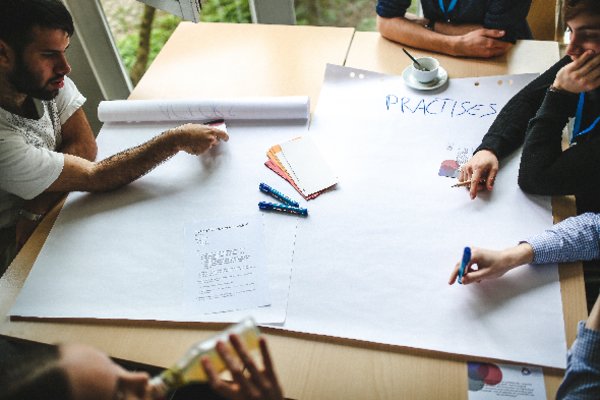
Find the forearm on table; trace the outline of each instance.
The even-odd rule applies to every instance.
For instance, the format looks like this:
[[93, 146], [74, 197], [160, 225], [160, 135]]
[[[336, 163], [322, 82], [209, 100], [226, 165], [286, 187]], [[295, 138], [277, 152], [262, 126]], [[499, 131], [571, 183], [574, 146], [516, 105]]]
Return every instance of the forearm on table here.
[[385, 18], [377, 16], [377, 27], [382, 36], [390, 40], [412, 47], [421, 49], [447, 53], [453, 49], [453, 41], [452, 36], [445, 35], [432, 31], [417, 23], [403, 17], [391, 18]]
[[433, 25], [435, 32], [445, 35], [456, 36], [465, 34], [478, 29], [483, 28], [483, 26], [478, 24], [454, 24], [440, 21], [436, 21]]
[[518, 245], [504, 250], [502, 252], [503, 265], [504, 263], [507, 267], [507, 270], [523, 265], [531, 263], [533, 261], [534, 253], [533, 249], [530, 244], [526, 242], [523, 242]]
[[90, 191], [104, 191], [116, 189], [132, 182], [144, 175], [174, 155], [179, 151], [173, 136], [168, 131], [143, 144], [116, 154], [97, 163], [93, 170], [90, 181], [91, 184]]
[[556, 224], [542, 233], [527, 239], [534, 251], [534, 255], [533, 264], [557, 263], [600, 259], [600, 214], [591, 213], [587, 213], [577, 216], [568, 218], [561, 222]]
[[112, 190], [130, 183], [146, 174], [154, 168], [171, 157], [179, 151], [175, 137], [168, 131], [139, 146], [121, 152], [95, 163], [77, 157], [65, 156], [65, 167], [58, 180], [50, 187], [49, 191], [80, 191], [99, 192]]

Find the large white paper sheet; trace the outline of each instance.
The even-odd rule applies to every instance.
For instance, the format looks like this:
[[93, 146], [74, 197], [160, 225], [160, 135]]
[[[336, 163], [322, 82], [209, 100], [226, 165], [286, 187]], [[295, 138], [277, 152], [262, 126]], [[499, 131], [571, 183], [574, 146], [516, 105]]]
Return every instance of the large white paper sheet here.
[[317, 108], [311, 124], [310, 135], [331, 157], [330, 161], [340, 178], [337, 187], [310, 204], [310, 218], [299, 226], [294, 259], [294, 271], [285, 328], [291, 330], [556, 367], [564, 367], [566, 346], [557, 265], [523, 267], [498, 280], [469, 286], [447, 285], [447, 279], [456, 261], [460, 260], [464, 246], [504, 248], [552, 225], [549, 197], [526, 196], [517, 186], [518, 154], [503, 162], [493, 193], [484, 194], [471, 202], [464, 188], [449, 188], [456, 180], [438, 175], [441, 162], [473, 150], [504, 103], [535, 76], [531, 75], [451, 80], [448, 87], [438, 92], [417, 92], [406, 88], [401, 78], [329, 65]]
[[[274, 186], [280, 179], [264, 166], [265, 152], [272, 145], [307, 133], [307, 120], [263, 121], [228, 121], [229, 142], [222, 143], [210, 152], [199, 157], [180, 153], [132, 184], [112, 192], [95, 194], [71, 193], [34, 265], [30, 274], [10, 313], [14, 316], [50, 318], [89, 318], [201, 322], [235, 322], [250, 314], [260, 323], [281, 323], [285, 320], [297, 219], [285, 215], [260, 213], [257, 203], [266, 197], [258, 188], [260, 181]], [[271, 306], [225, 313], [209, 314], [190, 310], [184, 306], [185, 280], [184, 255], [184, 226], [190, 222], [225, 217], [247, 216], [253, 214], [262, 215], [265, 229], [265, 242], [277, 244], [266, 248]], [[98, 136], [99, 159], [144, 142], [158, 133], [177, 125], [178, 121], [157, 123], [106, 123]]]

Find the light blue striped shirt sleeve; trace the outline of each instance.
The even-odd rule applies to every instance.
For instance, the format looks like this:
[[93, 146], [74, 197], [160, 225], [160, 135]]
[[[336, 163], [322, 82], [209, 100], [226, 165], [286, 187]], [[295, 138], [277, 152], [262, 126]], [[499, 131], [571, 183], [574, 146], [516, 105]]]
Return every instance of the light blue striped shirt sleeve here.
[[534, 259], [532, 264], [542, 264], [581, 261], [600, 259], [600, 214], [594, 213], [586, 213], [581, 215], [569, 218], [555, 225], [541, 234], [536, 235], [526, 240], [532, 247], [534, 252]]
[[587, 400], [600, 399], [600, 332], [585, 328], [585, 321], [580, 321], [578, 328], [578, 335], [567, 355], [567, 368], [564, 379], [559, 388], [556, 396], [557, 400]]

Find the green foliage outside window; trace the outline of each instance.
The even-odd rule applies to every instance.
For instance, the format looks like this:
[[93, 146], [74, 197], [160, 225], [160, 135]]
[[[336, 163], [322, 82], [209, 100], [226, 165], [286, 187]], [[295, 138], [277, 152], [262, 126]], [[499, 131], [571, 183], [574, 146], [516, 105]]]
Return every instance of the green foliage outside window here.
[[244, 23], [251, 23], [251, 15], [248, 0], [202, 0], [202, 11], [200, 17], [201, 21], [208, 22], [221, 22]]
[[[167, 13], [161, 13], [155, 18], [151, 35], [149, 60], [148, 65], [152, 62], [181, 20], [180, 18]], [[139, 42], [139, 33], [135, 32], [127, 35], [118, 42], [117, 46], [121, 55], [124, 65], [129, 72], [136, 61], [136, 53]]]

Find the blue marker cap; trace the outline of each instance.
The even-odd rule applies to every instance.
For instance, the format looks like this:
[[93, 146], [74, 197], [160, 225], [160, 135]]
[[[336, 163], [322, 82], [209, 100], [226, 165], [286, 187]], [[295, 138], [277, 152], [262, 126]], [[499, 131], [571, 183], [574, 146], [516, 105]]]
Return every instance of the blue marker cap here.
[[308, 216], [308, 210], [305, 208], [294, 207], [283, 204], [272, 203], [263, 201], [258, 203], [259, 209], [264, 210], [270, 210], [284, 212], [304, 216]]
[[460, 267], [458, 273], [458, 283], [462, 285], [462, 279], [465, 273], [465, 270], [471, 259], [471, 251], [470, 247], [465, 247], [463, 253], [463, 255]]
[[299, 207], [299, 203], [293, 200], [279, 191], [275, 189], [264, 183], [260, 183], [259, 185], [259, 189], [263, 192], [268, 194], [285, 204], [295, 207]]

